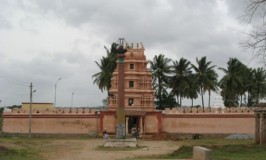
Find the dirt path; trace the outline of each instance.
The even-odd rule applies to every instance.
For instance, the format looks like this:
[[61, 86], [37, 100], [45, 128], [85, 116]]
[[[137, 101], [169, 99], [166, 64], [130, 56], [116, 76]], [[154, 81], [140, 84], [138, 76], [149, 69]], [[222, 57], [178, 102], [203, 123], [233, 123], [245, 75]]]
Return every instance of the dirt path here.
[[167, 141], [143, 141], [145, 140], [138, 141], [138, 146], [146, 146], [135, 150], [117, 151], [103, 151], [96, 148], [103, 144], [103, 139], [89, 139], [87, 140], [56, 140], [52, 142], [41, 147], [43, 152], [41, 154], [48, 160], [115, 160], [119, 159], [132, 158], [137, 156], [152, 155], [156, 155], [170, 153], [179, 148], [177, 142]]

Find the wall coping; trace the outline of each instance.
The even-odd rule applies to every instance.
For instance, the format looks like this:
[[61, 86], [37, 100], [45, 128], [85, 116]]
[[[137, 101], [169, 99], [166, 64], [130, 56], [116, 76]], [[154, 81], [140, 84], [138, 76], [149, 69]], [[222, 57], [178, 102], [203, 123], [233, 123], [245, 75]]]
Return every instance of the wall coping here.
[[206, 107], [203, 112], [203, 108], [199, 108], [193, 107], [194, 108], [188, 107], [182, 107], [176, 108], [177, 107], [170, 109], [171, 108], [167, 108], [162, 112], [165, 114], [186, 114], [190, 113], [197, 114], [202, 113], [206, 114], [208, 113], [212, 114], [214, 113], [216, 114], [223, 113], [221, 114], [226, 113], [230, 114], [241, 113], [254, 113], [254, 108], [244, 107], [240, 107], [222, 108], [210, 108]]
[[[99, 115], [91, 114], [43, 114], [39, 113], [41, 114], [34, 113], [36, 114], [32, 114], [32, 118], [97, 118], [101, 117]], [[3, 118], [29, 118], [29, 114], [27, 113], [14, 114], [12, 113], [5, 113], [1, 116], [3, 116]]]
[[197, 114], [191, 113], [189, 114], [164, 114], [163, 113], [162, 118], [255, 118], [254, 113], [216, 113], [212, 114], [208, 113], [199, 113]]
[[256, 107], [254, 110], [254, 112], [266, 112], [266, 107]]

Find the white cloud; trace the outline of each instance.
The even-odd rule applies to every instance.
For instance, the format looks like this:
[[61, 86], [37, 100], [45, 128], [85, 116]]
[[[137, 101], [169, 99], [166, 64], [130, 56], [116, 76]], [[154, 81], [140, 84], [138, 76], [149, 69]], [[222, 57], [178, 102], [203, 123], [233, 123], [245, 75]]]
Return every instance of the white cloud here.
[[129, 42], [143, 42], [146, 49], [146, 57], [151, 60], [155, 55], [162, 53], [176, 61], [183, 56], [192, 62], [198, 57], [206, 56], [215, 65], [224, 67], [230, 57], [236, 57], [244, 61], [248, 61], [248, 53], [239, 47], [239, 42], [244, 38], [243, 33], [248, 27], [239, 18], [242, 13], [240, 8], [244, 6], [242, 1], [210, 1], [206, 0], [200, 1], [195, 0], [189, 1], [182, 0], [178, 1], [170, 0], [146, 0], [128, 1], [116, 0], [112, 1], [60, 0], [56, 1], [52, 0], [2, 0], [0, 8], [0, 81], [1, 87], [4, 92], [0, 93], [1, 105], [8, 105], [19, 104], [23, 101], [29, 101], [29, 83], [32, 82], [37, 91], [34, 95], [34, 101], [43, 102], [54, 102], [54, 86], [57, 79], [63, 77], [58, 84], [57, 106], [70, 106], [72, 92], [74, 92], [74, 106], [100, 106], [107, 93], [102, 93], [94, 83], [91, 76], [99, 71], [95, 64], [105, 53], [104, 46], [109, 46], [120, 37], [124, 37]]

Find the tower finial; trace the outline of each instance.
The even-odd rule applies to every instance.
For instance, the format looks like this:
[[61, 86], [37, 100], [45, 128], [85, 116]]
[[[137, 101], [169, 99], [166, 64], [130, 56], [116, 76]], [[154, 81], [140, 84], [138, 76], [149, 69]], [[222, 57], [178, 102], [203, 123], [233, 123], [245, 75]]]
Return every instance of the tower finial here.
[[116, 51], [118, 54], [122, 54], [126, 53], [127, 49], [126, 51], [126, 47], [124, 47], [125, 39], [123, 38], [119, 38], [118, 41], [119, 41], [118, 48], [117, 47]]
[[125, 39], [123, 38], [119, 38], [119, 46], [124, 46]]

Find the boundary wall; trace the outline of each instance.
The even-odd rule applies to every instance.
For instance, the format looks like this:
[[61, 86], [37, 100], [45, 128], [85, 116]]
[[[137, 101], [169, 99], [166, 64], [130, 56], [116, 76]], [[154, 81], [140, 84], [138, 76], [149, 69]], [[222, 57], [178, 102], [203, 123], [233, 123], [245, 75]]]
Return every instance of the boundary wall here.
[[[227, 134], [238, 133], [255, 134], [255, 118], [253, 110], [250, 108], [244, 108], [240, 108], [222, 109], [221, 108], [205, 109], [204, 113], [202, 109], [192, 108], [180, 108], [166, 109], [163, 111], [156, 111], [156, 114], [147, 113], [143, 118], [144, 134], [156, 134], [161, 132], [174, 134], [185, 133], [192, 134], [196, 133], [203, 134]], [[94, 136], [101, 134], [104, 127], [107, 127], [111, 134], [115, 132], [114, 128], [115, 124], [115, 114], [104, 114], [104, 110], [99, 112], [95, 109], [85, 108], [53, 108], [55, 109], [33, 110], [32, 115], [32, 133], [41, 134], [82, 134]], [[20, 133], [24, 134], [29, 132], [29, 113], [22, 109], [14, 109], [10, 112], [4, 112], [3, 117], [3, 122], [2, 133]]]
[[236, 133], [255, 134], [255, 118], [253, 110], [250, 108], [242, 107], [237, 108], [211, 108], [213, 109], [206, 108], [204, 113], [201, 107], [200, 109], [194, 108], [179, 108], [167, 109], [163, 112], [162, 119], [162, 130], [167, 133], [187, 133], [192, 134], [196, 133], [207, 134], [229, 134]]
[[[31, 132], [38, 134], [78, 134], [97, 135], [99, 131], [98, 128], [100, 120], [95, 109], [83, 108], [66, 108], [58, 109], [50, 109], [40, 110], [34, 109], [32, 112], [32, 123]], [[29, 133], [29, 115], [28, 111], [21, 109], [13, 109], [12, 112], [4, 112], [3, 117], [3, 122], [2, 133]]]

